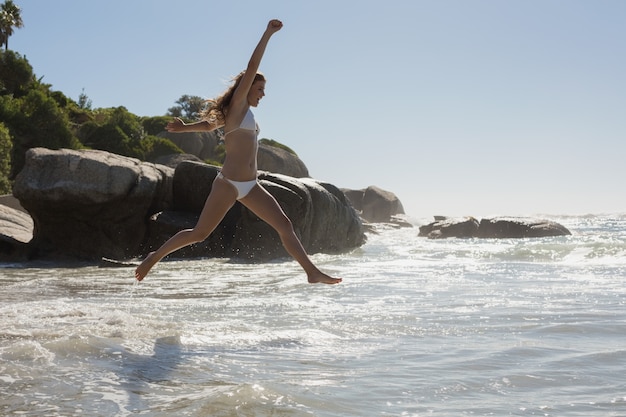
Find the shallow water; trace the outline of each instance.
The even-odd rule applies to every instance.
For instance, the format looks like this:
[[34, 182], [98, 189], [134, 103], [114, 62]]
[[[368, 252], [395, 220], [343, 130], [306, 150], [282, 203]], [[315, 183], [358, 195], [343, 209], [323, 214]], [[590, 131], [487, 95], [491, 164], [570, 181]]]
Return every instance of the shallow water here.
[[626, 215], [552, 218], [572, 230], [573, 236], [523, 240], [429, 240], [417, 237], [417, 229], [381, 229], [365, 246], [347, 255], [314, 255], [315, 262], [325, 271], [345, 278], [340, 286], [308, 285], [298, 265], [289, 260], [259, 265], [219, 260], [174, 260], [160, 263], [142, 283], [134, 284], [132, 269], [79, 266], [0, 264], [0, 414], [27, 416], [403, 416], [626, 416], [626, 317], [624, 285], [626, 274]]

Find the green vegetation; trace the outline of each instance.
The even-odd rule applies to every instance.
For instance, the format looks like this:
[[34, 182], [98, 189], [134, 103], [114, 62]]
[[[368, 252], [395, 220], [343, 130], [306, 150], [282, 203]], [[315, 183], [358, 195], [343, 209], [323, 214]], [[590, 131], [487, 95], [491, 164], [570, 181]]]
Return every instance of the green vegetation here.
[[292, 149], [285, 145], [272, 139], [268, 139], [264, 138], [259, 141], [259, 142], [267, 145], [270, 146], [282, 149], [292, 154], [297, 156], [296, 152], [292, 150]]
[[[0, 195], [9, 194], [11, 190], [10, 182], [9, 182], [8, 178], [10, 174], [10, 159], [6, 157], [2, 157], [0, 160]], [[11, 151], [12, 145], [8, 129], [3, 125], [5, 124], [0, 123], [0, 156], [4, 156], [9, 155]]]
[[174, 117], [180, 117], [189, 120], [196, 120], [200, 118], [201, 113], [204, 109], [206, 105], [206, 100], [198, 96], [183, 95], [180, 99], [176, 101], [176, 106], [172, 107], [168, 109], [168, 115]]
[[154, 160], [160, 156], [183, 152], [170, 141], [156, 136], [165, 126], [170, 117], [166, 116], [150, 117], [140, 117], [133, 114], [123, 107], [92, 109], [90, 100], [83, 91], [76, 102], [37, 79], [31, 66], [26, 59], [14, 51], [0, 51], [0, 121], [1, 125], [0, 136], [0, 193], [8, 193], [10, 189], [7, 184], [17, 175], [24, 165], [26, 150], [35, 147], [44, 147], [52, 149], [98, 149], [144, 160]]

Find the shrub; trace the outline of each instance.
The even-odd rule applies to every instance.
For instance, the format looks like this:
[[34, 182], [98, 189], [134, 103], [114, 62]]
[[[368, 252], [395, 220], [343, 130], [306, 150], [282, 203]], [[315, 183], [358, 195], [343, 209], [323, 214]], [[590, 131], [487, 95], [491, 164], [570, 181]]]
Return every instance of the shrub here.
[[11, 167], [10, 160], [11, 162], [11, 154], [12, 144], [9, 131], [4, 125], [3, 123], [0, 123], [0, 194], [11, 194], [11, 185], [9, 178]]
[[94, 149], [101, 150], [125, 156], [139, 158], [143, 155], [134, 148], [131, 140], [122, 129], [121, 127], [111, 123], [101, 126], [97, 126], [89, 136], [85, 144]]
[[135, 115], [131, 113], [124, 107], [121, 106], [116, 108], [102, 109], [97, 109], [93, 114], [92, 121], [89, 121], [79, 128], [78, 134], [85, 145], [91, 148], [110, 152], [125, 156], [144, 159], [144, 153], [142, 142], [145, 136], [144, 130], [139, 118]]
[[282, 149], [292, 154], [297, 156], [297, 154], [292, 149], [285, 145], [272, 139], [268, 139], [264, 138], [259, 141], [259, 142], [267, 145], [270, 146]]
[[141, 119], [141, 123], [144, 130], [146, 134], [155, 136], [164, 131], [167, 124], [172, 118], [171, 116], [157, 116], [155, 117], [145, 117]]
[[20, 97], [24, 95], [28, 92], [29, 88], [34, 80], [33, 70], [27, 60], [17, 53], [8, 50], [6, 51], [0, 51], [0, 94], [12, 95], [15, 97]]
[[21, 170], [24, 164], [25, 153], [29, 149], [35, 147], [46, 147], [52, 149], [58, 149], [62, 148], [77, 149], [83, 147], [71, 130], [67, 116], [59, 107], [56, 101], [40, 90], [31, 90], [27, 95], [19, 99], [3, 100], [0, 107], [5, 107], [0, 112], [9, 128], [14, 141], [12, 153], [13, 164], [11, 178]]
[[184, 152], [181, 149], [168, 139], [149, 135], [142, 140], [143, 159], [145, 160], [154, 161], [160, 157], [173, 154], [180, 154]]

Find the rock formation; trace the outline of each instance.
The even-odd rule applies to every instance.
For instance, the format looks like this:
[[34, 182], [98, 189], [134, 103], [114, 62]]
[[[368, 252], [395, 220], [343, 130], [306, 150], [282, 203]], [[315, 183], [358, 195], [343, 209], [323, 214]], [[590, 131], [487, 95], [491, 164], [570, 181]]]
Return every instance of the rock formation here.
[[197, 157], [202, 160], [216, 160], [218, 157], [216, 151], [216, 147], [219, 145], [220, 139], [217, 131], [207, 132], [190, 132], [172, 133], [164, 131], [157, 136], [167, 138], [187, 154], [195, 155]]
[[361, 217], [368, 222], [375, 223], [392, 222], [395, 215], [404, 214], [404, 209], [399, 199], [394, 193], [387, 191], [375, 186], [370, 186], [364, 189], [358, 190], [342, 189], [356, 210], [360, 212]]
[[[68, 257], [94, 260], [102, 258], [125, 259], [144, 254], [181, 229], [193, 226], [205, 201], [218, 168], [197, 162], [181, 162], [175, 169], [101, 151], [52, 150], [36, 148], [27, 151], [25, 167], [15, 180], [14, 194], [32, 217], [34, 224], [34, 235], [29, 247], [38, 256], [51, 258]], [[260, 173], [260, 182], [279, 202], [291, 220], [305, 247], [310, 253], [345, 251], [363, 245], [365, 238], [360, 218], [341, 192], [335, 186], [310, 179], [296, 179], [278, 174]], [[237, 202], [215, 232], [206, 241], [179, 252], [176, 256], [223, 256], [253, 259], [269, 259], [285, 255], [276, 232]]]
[[[260, 142], [257, 159], [258, 169], [270, 172], [283, 174], [297, 178], [309, 177], [309, 173], [305, 164], [298, 156], [283, 149]], [[201, 160], [211, 160], [216, 161], [221, 158], [217, 149], [220, 142], [220, 137], [216, 130], [211, 132], [192, 132], [176, 133], [164, 132], [158, 135], [164, 137], [170, 140], [181, 149], [188, 154], [194, 155]]]
[[465, 238], [475, 237], [477, 234], [479, 226], [479, 221], [472, 217], [454, 218], [440, 217], [436, 217], [435, 222], [419, 227], [419, 236], [425, 236], [432, 239], [438, 239], [454, 237]]
[[8, 207], [4, 198], [0, 205], [0, 261], [5, 261], [26, 260], [28, 257], [28, 244], [31, 240], [33, 235], [33, 222], [31, 217], [26, 213], [16, 208]]
[[[362, 225], [358, 215], [350, 205], [341, 191], [333, 185], [306, 178], [297, 179], [279, 174], [259, 172], [260, 183], [277, 199], [292, 222], [295, 230], [308, 253], [324, 252], [333, 253], [349, 250], [362, 245], [365, 241]], [[205, 256], [209, 253], [219, 257], [236, 257], [263, 260], [286, 256], [278, 235], [272, 228], [239, 203], [236, 203], [214, 233], [204, 242], [180, 250], [181, 256]], [[173, 209], [152, 215], [147, 245], [148, 250], [159, 246], [176, 231], [193, 226], [210, 191], [212, 182], [219, 171], [217, 167], [195, 162], [183, 162], [177, 168], [173, 179], [174, 195]]]
[[202, 162], [202, 160], [194, 155], [190, 154], [172, 154], [159, 157], [155, 160], [149, 162], [153, 162], [156, 164], [164, 165], [174, 169], [183, 161], [189, 161]]
[[563, 226], [555, 222], [549, 220], [519, 217], [502, 217], [486, 218], [479, 221], [473, 217], [451, 218], [438, 216], [435, 221], [426, 225], [420, 226], [419, 231], [419, 236], [424, 236], [433, 239], [449, 238], [453, 237], [462, 238], [523, 238], [556, 236], [571, 235], [570, 231]]
[[487, 218], [481, 220], [478, 231], [478, 237], [485, 238], [530, 238], [571, 235], [570, 231], [562, 225], [550, 220], [529, 218], [509, 217], [497, 217], [495, 218]]
[[171, 188], [172, 169], [164, 166], [152, 164], [102, 151], [88, 150], [83, 151], [67, 150], [56, 151], [43, 148], [33, 148], [27, 152], [25, 166], [14, 181], [13, 194], [30, 214], [34, 222], [33, 251], [40, 256], [82, 258], [89, 259], [102, 257], [123, 258], [136, 254], [146, 234], [146, 219], [150, 214], [171, 206], [172, 195]]
[[260, 143], [257, 157], [258, 169], [266, 171], [285, 175], [297, 178], [309, 177], [309, 173], [308, 169], [302, 160], [294, 154], [280, 148]]

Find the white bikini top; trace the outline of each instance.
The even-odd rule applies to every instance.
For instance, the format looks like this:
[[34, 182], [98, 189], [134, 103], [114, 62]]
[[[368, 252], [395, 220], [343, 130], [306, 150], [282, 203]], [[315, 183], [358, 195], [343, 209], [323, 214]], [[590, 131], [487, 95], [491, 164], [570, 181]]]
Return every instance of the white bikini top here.
[[239, 127], [233, 129], [228, 132], [224, 133], [224, 137], [225, 136], [239, 129], [249, 130], [255, 132], [256, 135], [259, 131], [258, 125], [255, 120], [254, 116], [250, 109], [248, 109]]

